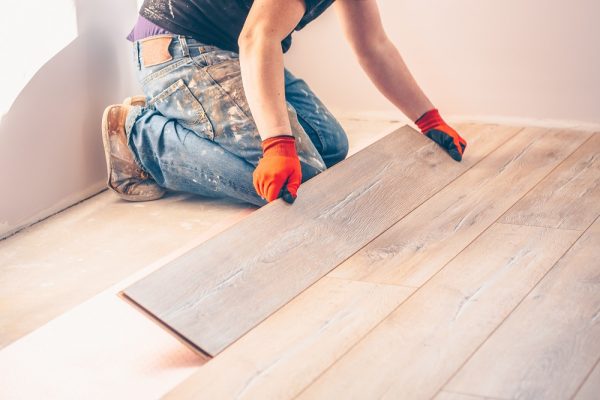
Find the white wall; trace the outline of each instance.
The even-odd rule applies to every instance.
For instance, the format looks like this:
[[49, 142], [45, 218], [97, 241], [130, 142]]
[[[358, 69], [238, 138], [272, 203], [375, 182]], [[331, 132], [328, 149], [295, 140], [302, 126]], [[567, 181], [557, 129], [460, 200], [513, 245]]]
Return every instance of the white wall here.
[[[600, 122], [600, 0], [502, 0], [378, 0], [387, 32], [397, 46], [419, 82], [434, 103], [447, 115], [487, 120], [494, 119], [520, 122], [519, 119], [556, 120], [547, 122], [575, 121], [596, 124]], [[297, 35], [287, 60], [288, 67], [296, 74], [304, 78], [331, 109], [357, 114], [394, 109], [369, 83], [344, 42], [334, 13], [330, 10]]]
[[102, 189], [106, 173], [100, 132], [102, 111], [106, 105], [119, 102], [135, 90], [129, 45], [125, 38], [136, 18], [137, 6], [135, 0], [2, 0], [2, 12], [0, 16], [0, 50], [3, 55], [0, 79], [0, 199], [0, 237], [72, 204]]

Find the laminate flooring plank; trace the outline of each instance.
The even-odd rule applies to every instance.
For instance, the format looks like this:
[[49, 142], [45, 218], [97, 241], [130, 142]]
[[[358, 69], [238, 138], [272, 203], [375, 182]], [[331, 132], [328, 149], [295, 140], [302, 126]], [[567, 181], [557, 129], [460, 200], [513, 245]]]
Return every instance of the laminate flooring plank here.
[[430, 140], [405, 126], [305, 183], [295, 204], [291, 206], [280, 200], [258, 210], [238, 224], [126, 289], [125, 295], [198, 349], [213, 357], [378, 235], [464, 172], [468, 165], [454, 162]]
[[582, 386], [578, 391], [573, 400], [598, 400], [598, 397], [600, 397], [600, 365], [598, 362], [595, 367], [591, 372]]
[[503, 214], [567, 157], [589, 138], [590, 134], [572, 131], [526, 128], [415, 210], [331, 272], [329, 276], [380, 283], [419, 287]]
[[[416, 292], [303, 392], [299, 399], [380, 399], [431, 399], [477, 348], [507, 316], [566, 251], [582, 232], [502, 224], [494, 224], [426, 284]], [[457, 390], [450, 391], [479, 394], [470, 390]]]
[[463, 367], [445, 389], [453, 391], [506, 398], [531, 399], [568, 399], [572, 397], [600, 357], [600, 220], [597, 220], [583, 235], [571, 249]]
[[561, 165], [547, 177], [533, 190], [517, 203], [502, 217], [501, 221], [506, 223], [532, 225], [568, 229], [585, 230], [600, 214], [600, 134], [595, 134], [587, 141]]
[[325, 277], [305, 291], [201, 368], [191, 377], [174, 389], [167, 397], [175, 399], [288, 399], [293, 397], [369, 331], [415, 290], [410, 288], [335, 279]]

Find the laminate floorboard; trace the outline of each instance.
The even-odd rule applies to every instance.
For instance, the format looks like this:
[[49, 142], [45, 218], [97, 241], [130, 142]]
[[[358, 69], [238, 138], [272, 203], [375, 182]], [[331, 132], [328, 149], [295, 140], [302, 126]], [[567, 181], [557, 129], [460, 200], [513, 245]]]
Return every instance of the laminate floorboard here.
[[210, 240], [125, 290], [124, 294], [196, 348], [211, 356], [217, 354], [411, 211], [465, 171], [467, 164], [457, 163], [448, 158], [435, 144], [409, 127], [403, 127], [302, 185], [298, 199], [293, 206], [277, 201], [258, 210], [235, 226]]
[[305, 291], [208, 363], [169, 394], [168, 398], [185, 399], [289, 399], [296, 395], [381, 320], [415, 290], [411, 288], [343, 280], [325, 277]]
[[589, 138], [590, 134], [572, 131], [550, 130], [542, 128], [526, 128], [510, 139], [511, 131], [506, 128], [491, 133], [507, 142], [503, 145], [362, 249], [331, 272], [329, 276], [380, 283], [418, 287], [422, 285], [513, 205], [582, 144]]
[[585, 230], [600, 214], [600, 134], [593, 134], [582, 146], [526, 196], [518, 202], [502, 217], [501, 221], [506, 223], [521, 224], [568, 229]]
[[[582, 233], [577, 231], [567, 231], [525, 226], [495, 224], [401, 305], [352, 349], [323, 374], [300, 395], [300, 399], [369, 399], [374, 398], [397, 399], [432, 399], [454, 373], [489, 335], [509, 314]], [[463, 387], [453, 391], [474, 393]]]
[[600, 262], [598, 257], [600, 246], [600, 218], [583, 235], [571, 249], [463, 367], [445, 389], [452, 391], [472, 393], [492, 397], [527, 399], [570, 399], [600, 359]]

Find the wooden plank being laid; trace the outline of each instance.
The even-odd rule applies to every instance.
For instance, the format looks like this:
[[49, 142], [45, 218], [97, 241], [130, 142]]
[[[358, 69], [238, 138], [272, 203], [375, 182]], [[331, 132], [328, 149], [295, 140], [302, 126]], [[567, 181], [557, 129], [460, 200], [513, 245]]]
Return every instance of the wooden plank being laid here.
[[[173, 398], [205, 397], [210, 398], [290, 398], [329, 367], [342, 354], [373, 326], [393, 309], [392, 303], [398, 303], [414, 289], [393, 285], [383, 285], [326, 278], [323, 279], [276, 312], [225, 350], [172, 393]], [[469, 166], [480, 160], [514, 133], [514, 128], [508, 131], [503, 128], [471, 125], [459, 127], [462, 134], [469, 142], [471, 150], [465, 164]], [[357, 286], [349, 282], [361, 284]]]
[[418, 287], [425, 282], [497, 219], [583, 143], [589, 138], [590, 134], [573, 131], [551, 130], [539, 128], [527, 128], [515, 136], [459, 178], [383, 234], [371, 242], [351, 258], [332, 271], [329, 275], [341, 278]]
[[573, 400], [597, 400], [600, 392], [600, 363], [597, 363], [595, 367], [591, 372], [579, 390]]
[[[299, 397], [309, 399], [368, 399], [372, 398], [407, 399], [425, 399], [434, 397], [452, 375], [517, 305], [565, 252], [581, 233], [577, 232], [525, 226], [494, 224], [425, 285], [421, 288], [307, 388]], [[450, 391], [474, 393], [464, 388]]]
[[415, 289], [389, 285], [382, 285], [329, 278], [323, 278], [229, 347], [174, 390], [166, 397], [178, 399], [243, 399], [291, 399], [376, 325], [410, 294]]
[[451, 391], [475, 393], [481, 395], [504, 398], [535, 399], [567, 399], [572, 397], [600, 357], [600, 218], [591, 226], [560, 261], [465, 365], [445, 388]]
[[506, 223], [530, 225], [569, 229], [585, 230], [600, 214], [600, 134], [595, 134], [586, 142], [561, 165], [521, 200], [514, 205], [503, 217], [501, 221]]
[[378, 235], [465, 171], [468, 164], [454, 162], [430, 140], [405, 126], [302, 185], [298, 200], [291, 206], [280, 201], [269, 204], [231, 228], [126, 289], [125, 295], [199, 350], [213, 356], [221, 351]]

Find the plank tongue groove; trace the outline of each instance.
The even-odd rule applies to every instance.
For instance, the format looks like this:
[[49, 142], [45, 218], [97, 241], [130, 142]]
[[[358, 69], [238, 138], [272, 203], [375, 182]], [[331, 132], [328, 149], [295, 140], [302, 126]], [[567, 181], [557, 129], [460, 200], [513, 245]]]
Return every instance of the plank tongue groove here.
[[125, 295], [199, 350], [214, 356], [410, 212], [465, 171], [467, 165], [454, 162], [429, 140], [408, 127], [403, 127], [302, 185], [297, 202], [292, 207], [279, 200], [260, 209], [228, 230], [213, 238], [126, 289]]

